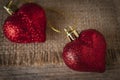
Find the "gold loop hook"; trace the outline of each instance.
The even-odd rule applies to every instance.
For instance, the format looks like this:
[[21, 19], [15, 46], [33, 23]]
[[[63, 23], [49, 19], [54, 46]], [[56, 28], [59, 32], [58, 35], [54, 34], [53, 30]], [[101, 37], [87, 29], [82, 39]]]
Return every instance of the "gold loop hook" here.
[[[49, 8], [44, 8], [48, 11], [50, 11], [55, 13], [61, 16], [62, 17], [63, 17], [64, 21], [65, 19], [64, 15], [60, 12], [57, 11], [57, 10]], [[63, 32], [58, 29], [53, 25], [52, 25], [50, 21], [48, 21], [48, 24], [50, 28], [54, 31], [58, 33], [59, 33]]]
[[13, 0], [11, 0], [7, 3], [8, 4], [2, 7], [7, 11], [7, 13], [11, 15], [17, 10], [17, 7], [14, 3], [13, 5]]
[[68, 26], [70, 27], [66, 29], [66, 27], [64, 30], [67, 35], [68, 39], [71, 41], [72, 41], [79, 37], [79, 35], [75, 27]]

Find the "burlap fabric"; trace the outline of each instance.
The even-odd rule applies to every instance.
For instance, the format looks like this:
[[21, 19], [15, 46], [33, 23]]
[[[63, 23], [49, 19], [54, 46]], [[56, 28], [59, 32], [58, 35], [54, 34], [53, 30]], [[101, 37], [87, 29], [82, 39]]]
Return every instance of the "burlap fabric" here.
[[[45, 43], [39, 43], [23, 44], [19, 44], [13, 43], [6, 39], [4, 36], [2, 29], [3, 24], [5, 19], [9, 16], [3, 8], [3, 6], [9, 1], [7, 0], [0, 0], [0, 52], [0, 63], [1, 67], [0, 78], [2, 79], [10, 77], [11, 80], [15, 78], [16, 79], [29, 79], [34, 80], [33, 76], [37, 77], [36, 78], [35, 80], [39, 80], [40, 78], [47, 79], [61, 79], [62, 76], [65, 79], [74, 79], [72, 80], [80, 79], [87, 80], [95, 78], [97, 80], [106, 78], [107, 79], [120, 79], [118, 75], [120, 72], [119, 58], [120, 54], [120, 29], [119, 25], [120, 21], [120, 14], [119, 16], [120, 10], [120, 5], [119, 7], [120, 1], [118, 0], [36, 0], [36, 3], [40, 4], [43, 8], [57, 10], [62, 16], [53, 11], [46, 10], [47, 20], [51, 22], [54, 26], [62, 31], [61, 33], [57, 33], [50, 29], [48, 24], [47, 29], [47, 39]], [[79, 33], [83, 30], [91, 28], [93, 29], [97, 29], [99, 31], [104, 35], [107, 42], [107, 63], [110, 65], [107, 65], [107, 70], [104, 74], [88, 73], [79, 73], [71, 70], [66, 67], [63, 62], [61, 56], [63, 48], [69, 41], [66, 37], [65, 33], [64, 33], [63, 29], [68, 27], [69, 26], [76, 26]], [[17, 78], [16, 74], [18, 74]], [[9, 68], [7, 67], [10, 66]]]

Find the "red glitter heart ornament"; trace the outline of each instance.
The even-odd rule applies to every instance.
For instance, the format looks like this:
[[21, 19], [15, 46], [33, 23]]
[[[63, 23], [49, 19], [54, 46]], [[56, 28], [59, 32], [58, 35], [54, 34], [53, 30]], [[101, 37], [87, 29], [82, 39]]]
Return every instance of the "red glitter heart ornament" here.
[[77, 71], [90, 72], [104, 72], [105, 70], [105, 65], [106, 61], [105, 63], [106, 47], [106, 42], [102, 34], [99, 32], [93, 29], [87, 29], [89, 30], [85, 30], [80, 33], [81, 34], [77, 36], [79, 37], [77, 38], [71, 42], [67, 44], [64, 48], [62, 56], [65, 63], [68, 67], [72, 69]]
[[28, 43], [41, 42], [45, 42], [46, 38], [46, 17], [44, 9], [40, 6], [34, 3], [27, 3], [23, 5], [19, 8], [19, 9], [6, 19], [6, 20], [3, 27], [4, 35], [11, 41], [17, 43]]

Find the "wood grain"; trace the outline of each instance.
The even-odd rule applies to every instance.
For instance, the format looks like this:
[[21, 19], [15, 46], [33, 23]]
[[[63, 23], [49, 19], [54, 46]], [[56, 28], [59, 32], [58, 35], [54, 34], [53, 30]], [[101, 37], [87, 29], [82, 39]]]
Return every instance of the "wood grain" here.
[[[62, 60], [61, 53], [62, 55], [62, 50], [65, 45], [65, 44], [69, 42], [66, 38], [65, 40], [66, 34], [65, 36], [64, 31], [62, 34], [58, 34], [54, 32], [49, 28], [47, 26], [47, 41], [43, 44], [36, 43], [28, 44], [19, 44], [13, 43], [6, 39], [3, 33], [2, 28], [4, 21], [7, 17], [8, 15], [3, 8], [3, 4], [4, 5], [9, 1], [7, 0], [0, 0], [0, 52], [0, 80], [62, 80], [60, 79], [67, 80], [120, 80], [120, 76], [119, 78], [120, 72], [120, 34], [119, 36], [120, 30], [120, 26], [119, 28], [120, 20], [120, 1], [118, 0], [66, 0], [36, 0], [37, 3], [46, 8], [51, 8], [59, 11], [64, 14], [64, 15], [66, 19], [64, 21], [62, 17], [61, 17], [55, 14], [56, 13], [48, 12], [46, 10], [47, 18], [56, 26], [61, 30], [64, 28], [69, 25], [76, 26], [79, 32], [80, 32], [85, 29], [92, 28], [96, 29], [103, 33], [106, 39], [107, 43], [107, 52], [106, 59], [107, 63], [106, 68], [107, 69], [105, 73], [94, 73], [76, 72], [71, 70], [66, 67]], [[17, 2], [17, 0], [13, 1]]]

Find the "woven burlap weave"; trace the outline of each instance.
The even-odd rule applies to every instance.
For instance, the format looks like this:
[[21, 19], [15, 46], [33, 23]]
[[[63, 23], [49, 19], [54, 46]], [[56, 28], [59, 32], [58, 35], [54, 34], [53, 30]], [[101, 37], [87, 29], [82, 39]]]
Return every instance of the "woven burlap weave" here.
[[[51, 24], [55, 26], [62, 31], [61, 33], [57, 33], [50, 29], [49, 24], [47, 27], [47, 39], [45, 43], [40, 43], [22, 44], [18, 44], [10, 42], [4, 35], [2, 29], [5, 19], [9, 16], [5, 10], [4, 11], [3, 6], [9, 1], [7, 0], [0, 0], [0, 48], [0, 65], [3, 66], [16, 66], [20, 67], [27, 66], [35, 66], [39, 67], [43, 66], [42, 70], [42, 72], [38, 70], [38, 73], [45, 74], [46, 70], [43, 69], [45, 67], [48, 71], [47, 75], [46, 76], [50, 74], [52, 75], [49, 69], [55, 68], [54, 69], [52, 73], [58, 72], [58, 76], [60, 71], [62, 74], [65, 70], [66, 71], [70, 74], [71, 73], [77, 74], [76, 78], [78, 78], [78, 73], [75, 73], [68, 69], [64, 64], [61, 56], [63, 48], [68, 41], [70, 40], [66, 39], [66, 35], [63, 30], [63, 29], [68, 27], [69, 26], [76, 26], [79, 33], [83, 30], [91, 28], [100, 31], [105, 37], [107, 44], [107, 59], [106, 59], [108, 64], [117, 65], [119, 64], [120, 48], [120, 25], [119, 27], [120, 21], [120, 14], [119, 16], [120, 10], [120, 1], [118, 0], [36, 0], [35, 2], [42, 6], [42, 7], [46, 9], [47, 8], [55, 10], [61, 14], [63, 15], [61, 16], [54, 12], [46, 10], [47, 20], [48, 20], [52, 23]], [[48, 64], [53, 66], [52, 67], [52, 68], [47, 67]], [[65, 76], [68, 77], [69, 75]], [[81, 77], [84, 78], [85, 76]], [[37, 69], [34, 70], [37, 71]], [[57, 68], [54, 67], [56, 66]], [[64, 67], [59, 67], [62, 66]]]

